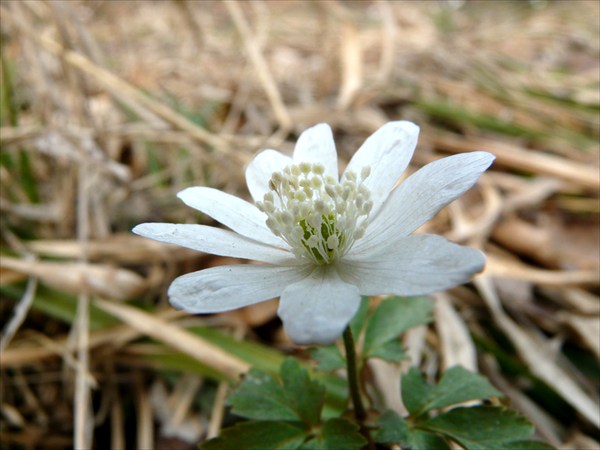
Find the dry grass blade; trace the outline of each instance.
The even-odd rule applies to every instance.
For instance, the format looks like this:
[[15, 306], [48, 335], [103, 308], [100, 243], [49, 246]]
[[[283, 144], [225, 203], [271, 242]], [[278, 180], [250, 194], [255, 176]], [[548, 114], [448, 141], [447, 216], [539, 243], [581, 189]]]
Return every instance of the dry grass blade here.
[[[104, 240], [90, 240], [86, 245], [88, 258], [92, 260], [113, 261], [124, 264], [142, 264], [152, 260], [159, 261], [185, 259], [198, 255], [197, 253], [187, 249], [142, 238], [128, 234], [115, 234]], [[72, 240], [35, 240], [27, 242], [27, 246], [33, 253], [56, 258], [64, 258], [75, 259], [80, 257], [83, 248], [79, 242]]]
[[394, 58], [395, 48], [397, 44], [397, 29], [396, 20], [393, 9], [387, 0], [382, 1], [376, 5], [380, 8], [383, 21], [383, 27], [381, 35], [382, 44], [381, 57], [379, 68], [377, 75], [377, 81], [380, 83], [385, 83], [392, 74], [394, 66]]
[[[34, 336], [34, 338], [8, 347], [4, 352], [0, 353], [0, 366], [16, 368], [31, 365], [35, 363], [49, 359], [55, 356], [61, 356], [69, 366], [76, 368], [77, 362], [71, 358], [67, 337], [61, 337], [51, 340], [47, 338]], [[123, 345], [139, 337], [142, 332], [127, 325], [123, 325], [92, 332], [89, 339], [89, 348], [92, 349], [105, 345], [110, 345], [116, 347]], [[162, 321], [167, 321], [174, 320], [180, 317], [183, 313], [179, 311], [171, 310], [161, 312], [154, 315]]]
[[2, 330], [2, 335], [0, 341], [0, 353], [4, 351], [25, 319], [34, 300], [38, 283], [36, 277], [31, 277], [28, 281], [27, 286], [23, 295], [14, 310], [12, 318], [8, 321]]
[[195, 358], [200, 361], [214, 368], [234, 380], [249, 369], [249, 365], [243, 361], [225, 352], [221, 349], [190, 333], [176, 325], [168, 323], [152, 315], [132, 307], [104, 300], [97, 299], [95, 303], [98, 307], [120, 319], [135, 329]]
[[498, 164], [504, 166], [521, 171], [527, 171], [537, 174], [553, 176], [597, 193], [600, 188], [600, 168], [587, 165], [556, 156], [536, 152], [505, 143], [492, 140], [479, 138], [475, 139], [465, 139], [445, 133], [432, 139], [432, 143], [437, 147], [445, 151], [453, 152], [477, 151], [483, 149], [496, 155]]
[[154, 441], [153, 422], [154, 422], [152, 406], [149, 394], [142, 382], [142, 380], [138, 378], [135, 386], [137, 401], [136, 400], [137, 418], [137, 448], [144, 449], [150, 449], [154, 448]]
[[[373, 373], [374, 383], [380, 393], [381, 393], [383, 408], [392, 410], [403, 416], [407, 415], [408, 411], [402, 401], [401, 392], [401, 375], [403, 371], [401, 366], [378, 359], [373, 359], [368, 362], [369, 368]], [[389, 383], [391, 379], [396, 380], [400, 380], [400, 383]]]
[[356, 25], [348, 21], [343, 24], [340, 38], [341, 52], [340, 50], [341, 60], [341, 77], [342, 81], [337, 101], [338, 108], [343, 109], [348, 108], [351, 104], [362, 85], [363, 72], [362, 68], [363, 64], [361, 56], [362, 54], [360, 38]]
[[[74, 403], [74, 448], [88, 448], [92, 447], [93, 431], [93, 413], [91, 399], [91, 388], [87, 378], [89, 367], [90, 299], [89, 290], [90, 282], [83, 282], [78, 295], [76, 317], [71, 332], [76, 338], [75, 345], [78, 363], [76, 373]], [[90, 190], [93, 185], [89, 178], [91, 168], [88, 160], [84, 159], [80, 165], [78, 172], [77, 219], [77, 237], [82, 249], [78, 266], [85, 269], [87, 265], [87, 242], [89, 238]], [[112, 286], [107, 281], [103, 280], [105, 285]]]
[[563, 398], [595, 426], [600, 428], [600, 403], [578, 385], [571, 376], [560, 367], [550, 346], [539, 337], [525, 331], [512, 321], [504, 311], [501, 306], [491, 279], [486, 276], [481, 276], [476, 279], [476, 285], [499, 326], [503, 329], [516, 348], [519, 354], [527, 364], [529, 368], [535, 375], [562, 394]]
[[288, 112], [282, 100], [281, 95], [274, 79], [262, 55], [259, 47], [252, 34], [249, 24], [245, 18], [238, 2], [227, 0], [224, 3], [228, 10], [242, 38], [247, 51], [259, 77], [281, 128], [287, 131], [291, 126], [291, 120]]
[[579, 335], [585, 346], [593, 352], [600, 361], [600, 319], [599, 315], [588, 317], [562, 312], [558, 314], [562, 322], [568, 325], [573, 331]]
[[486, 266], [485, 273], [499, 277], [506, 277], [519, 280], [526, 280], [538, 284], [548, 286], [583, 285], [587, 285], [596, 286], [600, 285], [600, 281], [597, 269], [583, 270], [571, 270], [567, 271], [555, 270], [546, 270], [535, 268], [514, 260], [510, 260], [503, 257], [488, 255]]
[[124, 420], [122, 411], [122, 407], [120, 403], [120, 397], [118, 393], [118, 390], [113, 387], [112, 394], [112, 401], [110, 414], [111, 418], [111, 448], [116, 449], [125, 448], [125, 439], [123, 427]]
[[[201, 395], [201, 391], [203, 380], [195, 375], [184, 375], [171, 392], [168, 392], [168, 388], [163, 382], [155, 381], [150, 390], [150, 395], [154, 412], [161, 429], [161, 434], [166, 437], [172, 438], [176, 438], [182, 441], [193, 443], [198, 442], [204, 431], [204, 424], [197, 420], [196, 412], [192, 409], [196, 399]], [[157, 447], [166, 446], [165, 443], [157, 442]]]
[[0, 263], [1, 267], [37, 277], [44, 283], [55, 288], [74, 294], [78, 294], [82, 292], [88, 292], [92, 294], [120, 299], [132, 298], [142, 293], [146, 287], [146, 282], [141, 276], [132, 271], [105, 264], [85, 264], [62, 262], [56, 262], [26, 261], [21, 259], [9, 257], [3, 257]]
[[435, 295], [436, 300], [435, 307], [435, 322], [441, 342], [440, 344], [444, 366], [446, 370], [456, 365], [460, 365], [471, 371], [477, 372], [477, 354], [475, 346], [469, 332], [468, 328], [462, 318], [454, 308], [449, 297], [446, 294], [440, 293]]
[[209, 133], [162, 103], [152, 99], [122, 79], [108, 71], [98, 66], [81, 54], [65, 49], [58, 43], [44, 36], [37, 35], [27, 24], [22, 22], [8, 10], [3, 8], [4, 12], [3, 16], [13, 22], [24, 32], [47, 50], [60, 57], [73, 66], [91, 76], [100, 82], [118, 98], [126, 97], [145, 107], [167, 122], [178, 128], [187, 132], [191, 138], [192, 137], [202, 143], [206, 143], [227, 154], [231, 152], [226, 143], [220, 138]]
[[173, 412], [169, 419], [167, 427], [175, 429], [181, 426], [189, 412], [191, 406], [202, 384], [202, 380], [196, 376], [191, 375], [189, 376], [184, 376], [180, 381], [169, 399], [169, 403], [173, 411]]
[[229, 386], [223, 382], [219, 384], [219, 386], [215, 398], [208, 428], [207, 433], [207, 440], [218, 436], [221, 428], [224, 416], [225, 408], [226, 396], [229, 391]]
[[510, 398], [511, 404], [532, 420], [536, 427], [537, 432], [545, 439], [555, 446], [559, 446], [564, 439], [566, 433], [564, 428], [559, 423], [546, 413], [518, 389], [514, 387], [503, 377], [499, 368], [492, 358], [484, 358], [483, 361], [484, 372], [499, 389]]

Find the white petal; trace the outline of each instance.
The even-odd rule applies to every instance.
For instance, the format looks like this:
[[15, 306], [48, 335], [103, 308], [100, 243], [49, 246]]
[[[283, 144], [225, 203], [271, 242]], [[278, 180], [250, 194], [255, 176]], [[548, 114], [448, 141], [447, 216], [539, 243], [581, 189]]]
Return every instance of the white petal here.
[[210, 254], [256, 260], [269, 263], [291, 265], [297, 260], [289, 251], [263, 244], [257, 242], [230, 231], [204, 225], [190, 224], [146, 223], [136, 226], [132, 231], [136, 234], [159, 241], [177, 245]]
[[455, 155], [435, 161], [421, 168], [393, 190], [388, 199], [368, 226], [364, 237], [357, 242], [352, 249], [351, 253], [368, 253], [380, 246], [388, 246], [391, 240], [401, 238], [410, 234], [424, 223], [432, 218], [439, 210], [471, 188], [482, 174], [491, 164], [495, 158], [492, 154], [485, 152], [472, 152]]
[[290, 248], [285, 242], [273, 234], [266, 224], [267, 216], [253, 205], [239, 198], [215, 189], [207, 187], [190, 187], [176, 194], [185, 204], [210, 216], [219, 222], [244, 236], [260, 242], [285, 248]]
[[337, 154], [332, 132], [331, 128], [328, 124], [322, 123], [305, 130], [300, 136], [295, 146], [293, 157], [294, 164], [298, 164], [302, 162], [319, 163], [323, 165], [325, 169], [325, 175], [329, 175], [334, 177], [337, 182], [338, 176]]
[[266, 149], [257, 154], [248, 165], [245, 173], [247, 185], [252, 198], [256, 201], [262, 201], [265, 194], [270, 191], [268, 184], [274, 171], [279, 171], [293, 163], [291, 158], [275, 150], [270, 149]]
[[307, 269], [300, 267], [283, 267], [267, 265], [228, 265], [215, 267], [187, 274], [175, 279], [169, 288], [168, 293], [170, 301], [174, 307], [185, 310], [191, 313], [216, 313], [235, 309], [280, 296], [287, 285], [298, 281], [307, 276]]
[[286, 332], [294, 342], [305, 345], [314, 344], [328, 344], [339, 338], [359, 307], [360, 297], [357, 287], [343, 282], [333, 268], [329, 267], [316, 270], [308, 277], [287, 287], [282, 293], [278, 313], [283, 321]]
[[370, 190], [373, 203], [372, 214], [375, 214], [390, 192], [408, 165], [416, 146], [420, 127], [410, 122], [404, 121], [397, 121], [385, 124], [369, 137], [354, 155], [346, 168], [346, 172], [351, 171], [360, 176], [363, 167], [371, 166], [371, 173], [363, 184]]
[[480, 251], [455, 244], [439, 236], [420, 234], [396, 240], [393, 244], [381, 248], [380, 254], [358, 255], [344, 258], [338, 265], [340, 275], [344, 281], [357, 285], [362, 295], [380, 295], [384, 294], [403, 295], [420, 295], [446, 289], [468, 281], [476, 273], [482, 270], [485, 263], [485, 257]]

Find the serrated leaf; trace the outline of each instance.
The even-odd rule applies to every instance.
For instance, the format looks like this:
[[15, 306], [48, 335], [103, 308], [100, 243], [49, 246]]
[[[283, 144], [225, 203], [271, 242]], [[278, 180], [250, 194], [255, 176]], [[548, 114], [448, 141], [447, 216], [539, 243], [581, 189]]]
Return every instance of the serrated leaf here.
[[[422, 377], [415, 374], [412, 367], [403, 380], [402, 385], [403, 400], [412, 414], [417, 416], [425, 413], [433, 409], [443, 408], [472, 400], [488, 399], [494, 397], [499, 397], [503, 394], [495, 389], [486, 378], [476, 373], [471, 372], [460, 366], [454, 366], [444, 373], [438, 384], [432, 387], [423, 388], [424, 381]], [[404, 399], [405, 395], [409, 397]]]
[[411, 367], [407, 373], [402, 376], [401, 389], [403, 403], [411, 414], [418, 414], [426, 405], [433, 387], [427, 384], [419, 371], [416, 367]]
[[325, 403], [321, 415], [321, 420], [324, 421], [324, 420], [336, 417], [340, 417], [346, 409], [348, 400], [348, 384], [347, 379], [331, 373], [320, 373], [316, 372], [314, 378], [326, 386], [325, 393]]
[[273, 377], [263, 372], [253, 369], [248, 373], [242, 382], [229, 398], [233, 413], [249, 419], [267, 421], [301, 421], [310, 426], [319, 423], [321, 412], [325, 399], [325, 387], [317, 381], [311, 380], [306, 369], [302, 368], [298, 361], [292, 358], [287, 358], [281, 366], [280, 371], [282, 384], [278, 383]]
[[461, 366], [454, 366], [445, 372], [439, 382], [435, 387], [432, 393], [434, 398], [428, 407], [431, 408], [440, 408], [471, 400], [480, 399], [488, 399], [494, 397], [500, 397], [504, 395], [492, 386], [487, 379], [479, 374], [469, 371]]
[[409, 439], [409, 435], [410, 431], [407, 422], [399, 415], [394, 411], [388, 410], [383, 413], [377, 422], [379, 429], [376, 434], [375, 437], [376, 442], [388, 444], [394, 443], [402, 445], [406, 445]]
[[383, 301], [373, 313], [368, 321], [365, 332], [364, 347], [364, 355], [367, 357], [380, 346], [397, 337], [406, 330], [415, 326], [427, 323], [432, 320], [431, 313], [433, 306], [432, 302], [426, 297], [393, 297]]
[[342, 354], [338, 347], [334, 344], [329, 346], [315, 348], [311, 350], [311, 357], [317, 361], [316, 371], [329, 372], [345, 367], [346, 363]]
[[420, 430], [413, 430], [410, 434], [408, 443], [407, 443], [406, 447], [412, 450], [452, 450], [449, 444], [446, 440], [435, 434]]
[[400, 362], [408, 359], [403, 347], [399, 339], [394, 339], [378, 347], [370, 352], [369, 356], [375, 358], [379, 358], [391, 362]]
[[250, 419], [266, 421], [301, 421], [302, 419], [298, 414], [290, 405], [284, 389], [273, 377], [259, 370], [251, 369], [236, 390], [231, 394], [228, 401], [232, 408], [232, 412], [237, 415]]
[[310, 379], [307, 370], [302, 368], [297, 360], [288, 357], [281, 366], [281, 376], [288, 404], [292, 407], [305, 424], [312, 425], [317, 425], [320, 421], [321, 412], [325, 399], [325, 389], [323, 385], [317, 381]]
[[500, 407], [479, 406], [467, 408], [457, 408], [422, 422], [419, 427], [450, 437], [468, 450], [487, 450], [500, 447], [500, 445], [513, 441], [527, 439], [534, 431], [533, 426], [524, 418], [515, 412]]
[[485, 377], [470, 371], [461, 366], [455, 366], [445, 372], [439, 382], [430, 393], [428, 402], [424, 409], [427, 411], [433, 409], [446, 407], [472, 400], [487, 399], [494, 397], [500, 397], [504, 395], [494, 388]]
[[360, 434], [358, 426], [354, 423], [342, 418], [334, 418], [327, 421], [323, 426], [317, 436], [302, 446], [302, 450], [337, 450], [341, 449], [348, 450], [358, 450], [367, 444], [367, 440]]
[[405, 419], [399, 416], [396, 412], [387, 410], [380, 418], [377, 423], [380, 428], [375, 436], [376, 442], [387, 444], [397, 444], [404, 448], [409, 448], [412, 450], [450, 450], [448, 443], [443, 439], [436, 435], [425, 431], [411, 429]]
[[270, 421], [251, 421], [240, 423], [232, 427], [224, 429], [219, 437], [211, 440], [200, 446], [201, 450], [295, 450], [301, 448], [307, 437], [308, 430], [301, 424], [297, 423]]

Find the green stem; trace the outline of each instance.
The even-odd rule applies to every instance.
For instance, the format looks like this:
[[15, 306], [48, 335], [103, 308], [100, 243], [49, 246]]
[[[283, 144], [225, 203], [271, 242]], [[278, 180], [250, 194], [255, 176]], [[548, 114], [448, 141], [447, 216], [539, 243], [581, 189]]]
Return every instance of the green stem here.
[[348, 377], [349, 391], [354, 408], [354, 414], [357, 421], [361, 423], [365, 420], [367, 416], [362, 400], [358, 379], [358, 370], [356, 356], [355, 344], [351, 328], [348, 326], [343, 333], [343, 337], [346, 354], [346, 360]]

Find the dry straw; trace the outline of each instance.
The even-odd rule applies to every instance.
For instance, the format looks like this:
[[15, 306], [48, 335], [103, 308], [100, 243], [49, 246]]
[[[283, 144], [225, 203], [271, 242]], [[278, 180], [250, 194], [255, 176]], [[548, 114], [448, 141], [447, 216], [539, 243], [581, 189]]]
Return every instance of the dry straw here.
[[[405, 338], [412, 361], [431, 376], [457, 362], [487, 375], [536, 426], [541, 437], [561, 448], [599, 448], [591, 436], [600, 425], [598, 383], [584, 367], [596, 367], [600, 355], [598, 158], [599, 46], [597, 37], [598, 9], [596, 2], [468, 2], [198, 2], [175, 0], [158, 2], [3, 2], [0, 6], [2, 21], [2, 107], [0, 170], [2, 329], [0, 446], [59, 448], [122, 447], [132, 441], [139, 448], [173, 448], [173, 438], [192, 443], [217, 434], [224, 418], [224, 397], [230, 383], [253, 365], [272, 371], [292, 347], [278, 329], [273, 305], [203, 319], [189, 319], [165, 305], [164, 288], [178, 274], [226, 262], [130, 236], [131, 225], [147, 221], [182, 222], [206, 221], [175, 202], [175, 193], [188, 185], [207, 185], [244, 196], [243, 167], [258, 149], [269, 147], [291, 152], [297, 133], [316, 122], [330, 122], [344, 162], [363, 139], [388, 120], [407, 119], [422, 125], [415, 166], [452, 153], [484, 149], [496, 155], [497, 163], [471, 194], [448, 207], [426, 228], [487, 252], [488, 268], [472, 285], [437, 295], [436, 326], [413, 329]], [[398, 368], [375, 363], [371, 368], [375, 387], [392, 399], [399, 386], [389, 384]], [[545, 387], [552, 389], [554, 406], [539, 401]], [[383, 405], [401, 411], [402, 404]], [[101, 440], [109, 431], [110, 443]]]

